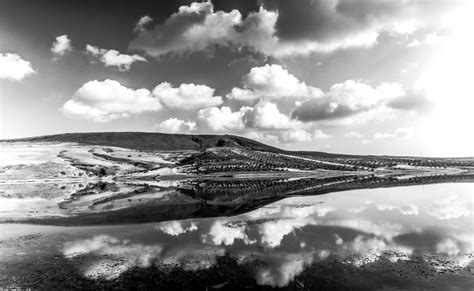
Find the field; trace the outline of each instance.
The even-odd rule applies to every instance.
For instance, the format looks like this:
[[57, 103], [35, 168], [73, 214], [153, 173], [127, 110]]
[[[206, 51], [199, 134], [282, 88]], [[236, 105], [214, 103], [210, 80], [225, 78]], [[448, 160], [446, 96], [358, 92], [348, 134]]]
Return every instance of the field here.
[[103, 134], [78, 134], [51, 136], [1, 142], [0, 163], [0, 221], [69, 224], [123, 223], [141, 221], [159, 221], [170, 219], [238, 214], [273, 201], [294, 195], [313, 195], [345, 190], [449, 182], [472, 182], [474, 178], [474, 158], [426, 158], [379, 156], [358, 156], [340, 155], [316, 152], [287, 152], [249, 140], [232, 136], [197, 136], [129, 133], [107, 133]]

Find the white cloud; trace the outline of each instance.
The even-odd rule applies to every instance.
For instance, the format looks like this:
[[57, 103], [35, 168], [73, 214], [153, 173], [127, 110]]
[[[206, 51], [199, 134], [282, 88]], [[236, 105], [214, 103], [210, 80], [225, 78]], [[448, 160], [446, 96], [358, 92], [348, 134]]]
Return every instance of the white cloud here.
[[375, 88], [361, 82], [351, 80], [347, 80], [343, 83], [339, 83], [332, 86], [327, 94], [329, 97], [331, 102], [335, 102], [337, 106], [346, 106], [351, 110], [356, 111], [365, 108], [371, 107], [376, 105], [383, 101], [393, 98], [406, 95], [401, 85], [397, 83], [383, 83]]
[[[285, 69], [282, 66], [273, 64], [268, 66], [268, 64], [264, 66], [252, 68], [248, 74], [243, 77], [243, 82], [244, 88], [252, 91], [257, 96], [274, 99], [277, 98], [294, 98], [298, 100], [310, 98], [317, 98], [323, 96], [323, 92], [318, 88], [306, 85], [305, 83], [299, 80]], [[230, 98], [238, 99], [240, 95], [232, 95], [231, 93]]]
[[294, 55], [307, 55], [314, 52], [326, 53], [330, 53], [337, 50], [357, 47], [368, 48], [374, 46], [377, 42], [379, 34], [375, 29], [354, 34], [348, 35], [343, 38], [338, 39], [324, 43], [312, 40], [287, 41], [283, 41], [273, 48], [272, 54], [277, 57], [282, 57]]
[[153, 21], [153, 19], [149, 16], [145, 15], [147, 16], [142, 16], [137, 22], [134, 29], [135, 32], [140, 32], [145, 30], [145, 26]]
[[378, 140], [382, 139], [397, 138], [410, 138], [414, 136], [414, 129], [412, 128], [398, 128], [392, 133], [384, 133], [376, 132], [373, 137], [373, 138]]
[[[319, 98], [325, 95], [320, 89], [310, 86], [299, 80], [280, 65], [266, 65], [259, 67], [254, 67], [242, 78], [243, 88], [234, 87], [226, 97], [230, 100], [240, 101], [244, 104], [251, 102], [254, 104], [253, 110], [249, 111], [245, 116], [245, 123], [248, 128], [252, 128], [260, 130], [277, 130], [300, 129], [306, 126], [301, 122], [293, 119], [285, 113], [289, 113], [293, 108], [305, 100]], [[308, 140], [311, 134], [300, 130], [298, 132], [285, 134], [279, 137], [285, 140], [295, 139], [298, 140]], [[282, 107], [286, 112], [279, 112]]]
[[60, 35], [62, 36], [57, 36], [51, 48], [51, 52], [59, 56], [63, 56], [64, 55], [72, 50], [71, 41], [68, 37], [67, 35]]
[[420, 39], [413, 39], [409, 44], [408, 42], [408, 47], [418, 47], [422, 45], [432, 45], [437, 44], [442, 41], [445, 40], [449, 39], [447, 38], [439, 35], [435, 32], [431, 32], [431, 33], [426, 34], [423, 39], [419, 40]]
[[92, 55], [100, 60], [107, 67], [111, 66], [116, 67], [121, 71], [129, 71], [133, 63], [138, 61], [143, 62], [148, 61], [143, 57], [135, 54], [133, 55], [121, 54], [119, 51], [111, 49], [109, 50], [100, 48], [87, 44], [86, 47], [86, 51]]
[[162, 121], [158, 126], [157, 124], [156, 128], [164, 132], [170, 133], [189, 132], [196, 130], [196, 123], [191, 121], [186, 121], [175, 118], [169, 118], [169, 119]]
[[328, 139], [332, 137], [332, 136], [329, 135], [325, 133], [321, 130], [319, 129], [315, 129], [312, 135], [313, 140], [314, 139]]
[[229, 94], [226, 95], [227, 98], [230, 99], [242, 101], [246, 102], [247, 101], [253, 101], [257, 100], [261, 97], [252, 91], [251, 90], [234, 87]]
[[353, 138], [361, 138], [365, 137], [361, 134], [357, 132], [352, 131], [347, 133], [346, 134], [345, 132], [344, 137]]
[[74, 117], [79, 117], [89, 119], [98, 122], [105, 122], [120, 118], [125, 118], [138, 113], [156, 111], [160, 110], [162, 107], [158, 99], [152, 96], [149, 90], [145, 89], [132, 89], [122, 86], [118, 81], [108, 80], [102, 81], [90, 81], [86, 83], [74, 93], [73, 97], [63, 105], [62, 110], [65, 114]]
[[331, 138], [331, 136], [325, 133], [321, 130], [317, 129], [312, 133], [308, 131], [301, 129], [296, 128], [296, 129], [284, 131], [278, 133], [279, 139], [280, 142], [284, 143], [307, 142], [313, 141], [316, 140], [325, 140]]
[[284, 129], [295, 129], [304, 125], [300, 122], [295, 120], [290, 119], [290, 117], [280, 112], [276, 104], [271, 102], [267, 102], [263, 101], [256, 105], [245, 117], [247, 126], [250, 127], [260, 129], [275, 129], [279, 130]]
[[387, 104], [392, 101], [407, 95], [399, 83], [383, 83], [374, 88], [364, 83], [352, 80], [347, 80], [343, 83], [337, 83], [332, 86], [323, 98], [314, 98], [300, 104], [293, 113], [293, 116], [301, 120], [306, 121], [327, 120], [342, 119], [358, 115], [360, 113], [366, 113], [357, 120], [361, 123], [366, 122], [376, 116], [380, 115], [379, 112], [383, 112], [382, 116], [387, 116], [385, 111], [391, 109]]
[[312, 131], [307, 129], [307, 125], [296, 120], [293, 120], [288, 116], [280, 112], [276, 104], [268, 101], [262, 101], [252, 108], [247, 106], [241, 107], [239, 111], [232, 111], [230, 107], [224, 106], [220, 108], [214, 107], [200, 110], [198, 113], [199, 129], [209, 129], [216, 132], [227, 132], [232, 131], [237, 132], [241, 132], [250, 138], [271, 144], [285, 143], [306, 142], [314, 140], [321, 140], [330, 138], [331, 136], [318, 129]]
[[[221, 109], [213, 107], [222, 103], [222, 97], [213, 95], [214, 89], [204, 85], [182, 84], [175, 89], [170, 83], [164, 82], [156, 86], [152, 92], [146, 89], [130, 89], [113, 80], [98, 81], [94, 80], [86, 83], [75, 93], [71, 99], [64, 104], [62, 109], [67, 115], [80, 117], [99, 122], [105, 122], [120, 118], [125, 118], [138, 113], [158, 111], [165, 107], [172, 110], [193, 110], [212, 107], [208, 110], [198, 111], [198, 117], [208, 123], [210, 128], [217, 131], [222, 130], [233, 129], [241, 127], [231, 122], [243, 123], [240, 117], [227, 120], [231, 108]], [[175, 118], [171, 118], [160, 123], [157, 127], [170, 132], [179, 131], [192, 131], [196, 129], [196, 123], [192, 121], [184, 121]], [[242, 108], [240, 112], [244, 113], [246, 109]], [[220, 123], [215, 123], [218, 119]]]
[[36, 72], [32, 67], [30, 62], [23, 59], [17, 54], [9, 53], [0, 53], [0, 79], [4, 79], [13, 80], [19, 81], [32, 74]]
[[312, 141], [312, 135], [308, 132], [304, 130], [300, 129], [295, 129], [297, 130], [291, 130], [282, 132], [280, 135], [280, 140], [287, 143], [298, 142], [307, 142]]
[[219, 108], [215, 107], [204, 109], [198, 111], [198, 118], [201, 123], [201, 125], [212, 130], [217, 132], [230, 131], [236, 131], [243, 130], [245, 126], [243, 119], [244, 116], [247, 111], [252, 110], [250, 107], [243, 107], [238, 111], [233, 112], [229, 107], [225, 106]]
[[152, 94], [158, 98], [164, 106], [170, 109], [185, 110], [193, 110], [211, 107], [220, 105], [223, 102], [222, 97], [213, 95], [215, 90], [205, 85], [185, 84], [181, 84], [178, 88], [174, 88], [169, 82], [164, 82], [154, 87]]
[[158, 56], [171, 52], [202, 51], [213, 45], [231, 45], [239, 47], [247, 46], [259, 51], [265, 52], [270, 50], [277, 40], [274, 36], [275, 30], [275, 25], [278, 15], [276, 11], [268, 11], [262, 7], [258, 12], [251, 12], [244, 20], [239, 10], [233, 10], [229, 12], [219, 11], [215, 12], [212, 2], [205, 2], [199, 3], [195, 2], [187, 6], [182, 6], [163, 23], [157, 26], [150, 31], [144, 30], [139, 33], [137, 37], [129, 46], [133, 49], [144, 49], [149, 55]]

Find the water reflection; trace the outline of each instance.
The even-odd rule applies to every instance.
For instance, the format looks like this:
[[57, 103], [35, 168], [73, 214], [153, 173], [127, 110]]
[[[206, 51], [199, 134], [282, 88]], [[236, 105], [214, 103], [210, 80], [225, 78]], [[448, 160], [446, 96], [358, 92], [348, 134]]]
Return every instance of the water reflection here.
[[[336, 276], [359, 276], [385, 274], [379, 278], [386, 286], [406, 282], [410, 277], [412, 284], [430, 284], [440, 276], [455, 275], [459, 282], [472, 282], [474, 231], [473, 220], [473, 184], [460, 183], [365, 190], [356, 190], [317, 196], [287, 198], [241, 215], [229, 217], [183, 220], [123, 226], [82, 227], [72, 231], [60, 231], [61, 235], [49, 235], [49, 243], [56, 245], [53, 252], [59, 252], [68, 260], [76, 263], [81, 274], [86, 278], [112, 280], [135, 268], [146, 270], [152, 266], [166, 273], [170, 268], [188, 271], [204, 271], [217, 266], [221, 268], [220, 258], [229, 257], [236, 261], [237, 267], [246, 270], [257, 284], [283, 288], [289, 284], [307, 284], [328, 270], [334, 270]], [[22, 251], [31, 253], [38, 251], [24, 246]]]

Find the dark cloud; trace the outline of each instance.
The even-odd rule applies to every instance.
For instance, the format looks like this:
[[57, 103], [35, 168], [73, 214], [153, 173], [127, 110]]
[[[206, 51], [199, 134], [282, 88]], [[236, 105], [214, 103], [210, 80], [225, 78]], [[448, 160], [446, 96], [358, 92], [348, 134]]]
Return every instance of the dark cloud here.
[[277, 23], [278, 36], [283, 39], [287, 40], [306, 39], [315, 39], [319, 41], [323, 41], [336, 36], [333, 33], [340, 31], [346, 31], [356, 29], [354, 25], [357, 19], [339, 17], [335, 9], [333, 1], [322, 1], [302, 0], [300, 1], [266, 1], [265, 4], [270, 9], [279, 11], [279, 17]]
[[430, 110], [433, 105], [425, 96], [421, 94], [411, 93], [411, 94], [395, 98], [387, 103], [388, 106], [395, 109], [406, 110], [415, 110], [423, 112]]
[[140, 32], [137, 38], [131, 42], [130, 48], [143, 50], [149, 54], [158, 56], [171, 52], [200, 51], [216, 45], [230, 45], [240, 48], [245, 46], [269, 56], [283, 57], [291, 55], [303, 55], [315, 52], [329, 53], [339, 49], [358, 47], [369, 47], [376, 44], [380, 34], [401, 35], [413, 32], [426, 27], [439, 27], [439, 20], [446, 12], [448, 8], [456, 7], [456, 5], [448, 5], [448, 1], [360, 1], [338, 0], [302, 0], [298, 1], [278, 0], [261, 1], [262, 6], [256, 10], [255, 3], [246, 2], [244, 13], [229, 5], [215, 5], [211, 3], [192, 3], [178, 9], [164, 21], [160, 22], [154, 29]]
[[[132, 44], [131, 49], [140, 48], [149, 51], [159, 38], [159, 43], [166, 44], [172, 44], [176, 42], [179, 42], [183, 34], [193, 26], [198, 23], [203, 23], [207, 15], [212, 12], [213, 6], [211, 3], [204, 3], [199, 5], [199, 9], [194, 9], [190, 6], [189, 9], [180, 9], [179, 12], [172, 14], [163, 24], [159, 24], [149, 33], [140, 33], [138, 37], [136, 38], [134, 43], [141, 44], [136, 46]], [[167, 47], [163, 44], [162, 50], [169, 50], [173, 48]]]
[[331, 102], [327, 99], [323, 101], [317, 100], [311, 100], [304, 103], [292, 112], [291, 117], [305, 122], [312, 121], [328, 120], [342, 118], [350, 116], [360, 112], [368, 110], [368, 108], [360, 109], [352, 109], [347, 106], [342, 105], [338, 105], [337, 108], [331, 108]]
[[274, 27], [279, 13], [261, 8], [257, 11], [249, 13], [245, 18], [239, 10], [234, 9], [229, 12], [216, 10], [211, 2], [194, 2], [187, 6], [182, 6], [161, 24], [157, 24], [152, 30], [140, 30], [138, 35], [130, 44], [130, 49], [141, 50], [152, 56], [159, 56], [171, 53], [185, 53], [193, 51], [204, 51], [217, 45], [226, 46], [231, 46], [239, 48], [246, 47], [252, 48], [258, 52], [268, 53], [277, 40], [274, 36]]
[[459, 252], [463, 252], [468, 251], [470, 247], [468, 243], [453, 233], [446, 233], [446, 230], [443, 231], [439, 229], [433, 228], [429, 228], [419, 232], [412, 232], [404, 234], [399, 235], [393, 238], [393, 241], [398, 244], [406, 246], [414, 249], [414, 252], [428, 252], [436, 249], [438, 253], [445, 251], [441, 244], [444, 242], [449, 241], [453, 242], [451, 248], [453, 248]]
[[418, 25], [425, 25], [429, 22], [439, 21], [439, 17], [454, 6], [458, 1], [443, 0], [439, 1], [381, 1], [363, 0], [359, 1], [345, 0], [303, 0], [297, 1], [275, 0], [269, 0], [264, 3], [270, 9], [276, 9], [280, 12], [277, 24], [278, 37], [284, 40], [294, 40], [309, 39], [321, 42], [333, 40], [366, 30], [373, 29], [377, 30], [388, 23], [414, 19]]

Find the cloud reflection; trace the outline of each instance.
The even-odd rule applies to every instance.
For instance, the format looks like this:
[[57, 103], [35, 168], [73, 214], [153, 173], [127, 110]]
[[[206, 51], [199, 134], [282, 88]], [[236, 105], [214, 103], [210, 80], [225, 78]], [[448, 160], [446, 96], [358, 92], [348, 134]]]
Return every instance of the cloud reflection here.
[[198, 226], [194, 222], [190, 222], [189, 226], [187, 227], [183, 227], [182, 222], [178, 221], [174, 220], [176, 221], [172, 221], [161, 223], [157, 228], [162, 231], [162, 232], [172, 236], [178, 236], [184, 233], [198, 230]]
[[468, 201], [457, 195], [451, 195], [449, 197], [435, 201], [427, 211], [428, 215], [435, 217], [441, 220], [453, 219], [462, 217], [467, 216], [472, 216], [474, 212], [474, 203], [472, 200], [472, 196], [470, 197], [471, 201]]
[[[100, 235], [89, 239], [68, 243], [64, 247], [64, 255], [71, 259], [86, 255], [92, 259], [85, 262], [83, 272], [86, 277], [113, 279], [132, 267], [163, 266], [177, 266], [187, 271], [205, 270], [219, 263], [218, 258], [227, 255], [236, 259], [239, 265], [249, 269], [258, 284], [276, 287], [285, 287], [313, 264], [324, 264], [327, 260], [349, 265], [353, 268], [376, 268], [409, 260], [441, 274], [446, 270], [460, 270], [472, 265], [474, 239], [472, 225], [463, 220], [455, 226], [442, 219], [434, 227], [432, 217], [436, 212], [437, 218], [453, 217], [454, 210], [459, 212], [457, 217], [472, 216], [472, 210], [468, 209], [464, 200], [447, 197], [451, 204], [441, 204], [442, 200], [437, 200], [428, 208], [419, 206], [426, 199], [410, 200], [408, 188], [403, 188], [403, 195], [398, 203], [392, 197], [388, 203], [385, 196], [360, 193], [349, 205], [344, 204], [347, 193], [332, 194], [327, 196], [301, 197], [288, 198], [236, 217], [163, 222], [155, 226], [159, 230], [148, 245], [137, 243], [107, 235]], [[367, 211], [347, 211], [358, 206], [367, 207]], [[170, 239], [169, 236], [177, 237], [188, 232], [194, 233], [183, 237]], [[133, 240], [141, 241], [139, 237], [135, 230]], [[403, 263], [396, 268], [406, 268]]]
[[163, 249], [160, 245], [148, 246], [140, 244], [133, 244], [128, 240], [120, 240], [112, 236], [106, 235], [99, 235], [89, 239], [66, 243], [63, 252], [64, 256], [68, 258], [72, 258], [84, 255], [92, 255], [100, 258], [92, 261], [89, 265], [85, 267], [84, 276], [91, 278], [103, 278], [109, 280], [116, 278], [130, 268], [136, 266], [145, 268], [150, 266], [153, 260], [159, 257]]
[[226, 221], [218, 220], [213, 223], [210, 229], [208, 234], [202, 236], [203, 242], [211, 242], [215, 245], [219, 245], [223, 244], [228, 246], [234, 244], [235, 240], [242, 240], [246, 244], [253, 244], [257, 241], [249, 239], [246, 233], [246, 225], [242, 226], [226, 224]]

